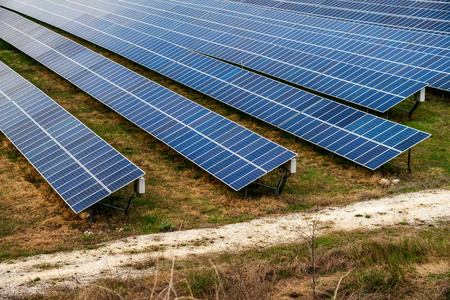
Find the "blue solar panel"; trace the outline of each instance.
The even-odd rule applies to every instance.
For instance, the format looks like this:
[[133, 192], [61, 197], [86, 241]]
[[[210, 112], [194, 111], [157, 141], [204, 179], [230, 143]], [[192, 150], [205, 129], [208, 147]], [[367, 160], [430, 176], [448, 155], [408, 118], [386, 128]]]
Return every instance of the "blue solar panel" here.
[[317, 16], [366, 24], [373, 24], [382, 26], [437, 33], [444, 34], [448, 34], [450, 25], [449, 24], [450, 18], [448, 12], [450, 9], [449, 3], [440, 3], [424, 1], [396, 1], [396, 3], [382, 3], [378, 1], [374, 3], [367, 3], [367, 1], [330, 0], [322, 1], [310, 1], [306, 0], [298, 1], [276, 0], [265, 1], [243, 0], [227, 0], [253, 5], [255, 5], [309, 15]]
[[76, 213], [80, 212], [143, 175], [141, 170], [42, 92], [0, 61], [0, 129], [72, 209]]
[[[143, 2], [146, 6], [139, 5], [129, 2], [114, 0], [107, 4], [94, 1], [78, 1], [120, 15], [128, 15], [135, 9], [149, 13], [150, 17], [133, 19], [159, 27], [147, 27], [127, 22], [126, 25], [144, 31], [151, 30], [153, 34], [180, 45], [226, 60], [245, 65], [259, 71], [341, 98], [344, 94], [335, 92], [333, 85], [347, 80], [359, 87], [360, 100], [354, 95], [346, 95], [347, 100], [362, 104], [364, 87], [377, 89], [385, 93], [391, 93], [405, 98], [419, 89], [413, 82], [419, 81], [444, 90], [450, 89], [450, 65], [448, 51], [441, 53], [442, 48], [426, 52], [436, 46], [410, 50], [407, 45], [382, 44], [340, 36], [334, 32], [330, 33], [309, 29], [302, 23], [271, 24], [269, 19], [264, 19], [259, 16], [247, 15], [239, 10], [217, 12], [216, 1], [210, 0], [201, 2], [211, 3], [212, 7], [196, 6], [186, 0], [175, 0], [171, 1], [180, 5], [168, 5], [163, 9], [159, 8], [160, 1], [150, 0]], [[384, 90], [385, 82], [378, 82], [378, 78], [390, 76], [398, 91]], [[268, 11], [263, 15], [267, 18], [289, 19], [279, 13]], [[99, 12], [71, 3], [67, 5], [83, 9], [95, 14]], [[315, 84], [298, 67], [312, 73]], [[289, 76], [286, 72], [303, 74], [301, 76]], [[351, 67], [352, 71], [347, 73], [346, 79], [342, 73]], [[283, 68], [283, 72], [275, 72], [274, 68]], [[321, 78], [328, 78], [328, 82], [323, 80], [320, 85]], [[115, 15], [114, 21], [120, 23]], [[367, 88], [366, 92], [374, 93]], [[409, 82], [401, 81], [408, 78]], [[333, 82], [330, 88], [329, 80]], [[368, 105], [373, 109], [373, 104]]]
[[[314, 139], [315, 143], [333, 152], [346, 157], [347, 152], [339, 149], [346, 144], [344, 140], [340, 140], [345, 136], [355, 139], [361, 135], [354, 133], [361, 125], [350, 130], [346, 127], [369, 115], [360, 111], [294, 88], [214, 59], [176, 46], [155, 38], [148, 37], [137, 45], [127, 42], [127, 36], [121, 34], [119, 40], [111, 34], [105, 34], [76, 22], [69, 22], [64, 18], [47, 18], [41, 10], [38, 14], [34, 14], [35, 8], [23, 11], [62, 28], [118, 53], [147, 67], [161, 73], [212, 97], [295, 135], [303, 138], [311, 130], [311, 126], [305, 127], [304, 121], [316, 121], [312, 124], [326, 123], [335, 129], [332, 133], [336, 140], [330, 140], [328, 136], [320, 140]], [[372, 158], [376, 164], [370, 160], [362, 164], [374, 170], [402, 152], [395, 148], [396, 145], [386, 147], [383, 141], [375, 142], [383, 147], [385, 152], [379, 155], [384, 159]], [[336, 115], [332, 116], [325, 112], [316, 116], [308, 114], [331, 103], [335, 106]], [[76, 18], [83, 17], [70, 9], [60, 9], [59, 13], [65, 13]], [[395, 135], [400, 134], [408, 128], [401, 125]], [[423, 139], [427, 138], [430, 134], [419, 132]], [[377, 117], [372, 117], [383, 122], [394, 123]], [[365, 143], [371, 139], [361, 137], [360, 141]], [[110, 28], [123, 28], [111, 23]], [[90, 17], [91, 22], [95, 22], [95, 18]], [[410, 147], [416, 145], [411, 140]], [[140, 48], [145, 44], [147, 49]], [[312, 142], [313, 138], [305, 139]]]
[[[300, 63], [299, 57], [303, 53], [322, 56], [327, 60], [334, 59], [344, 64], [353, 65], [418, 81], [425, 82], [434, 87], [445, 90], [450, 88], [449, 62], [450, 52], [450, 37], [418, 33], [413, 35], [409, 32], [369, 26], [363, 29], [359, 26], [337, 26], [335, 21], [314, 22], [314, 17], [295, 16], [292, 18], [289, 13], [260, 9], [249, 15], [241, 8], [246, 6], [238, 4], [218, 10], [220, 1], [210, 0], [172, 0], [161, 10], [158, 1], [144, 1], [146, 7], [129, 2], [115, 0], [110, 2], [119, 5], [146, 11], [155, 15], [138, 20], [191, 36], [190, 40], [181, 40], [183, 46], [190, 48], [200, 47], [201, 40], [206, 41], [220, 42], [221, 46], [211, 45], [201, 50], [211, 55], [219, 55], [216, 52], [227, 47], [237, 48], [232, 52], [241, 51], [238, 57], [248, 59], [248, 53], [242, 54], [242, 51], [261, 51], [268, 47], [260, 42], [274, 43], [279, 47], [277, 53], [286, 48], [297, 51], [299, 55], [289, 57], [295, 63]], [[224, 43], [224, 35], [217, 39], [220, 31], [231, 37], [236, 36], [245, 42], [235, 45]], [[363, 85], [372, 83], [375, 73], [371, 75], [366, 74], [360, 79], [366, 79]], [[180, 38], [173, 34], [166, 36], [177, 42]], [[124, 8], [112, 9], [116, 13], [123, 14]], [[378, 33], [383, 38], [367, 37]], [[95, 2], [85, 3], [90, 6], [96, 6]], [[103, 5], [103, 9], [107, 9], [109, 3]], [[180, 26], [172, 29], [174, 23]], [[257, 65], [260, 68], [267, 63]], [[332, 69], [327, 74], [332, 76]], [[187, 25], [179, 24], [186, 21]], [[223, 49], [220, 54], [225, 56]], [[230, 59], [228, 52], [228, 57], [222, 59]], [[386, 29], [392, 32], [386, 33]], [[202, 10], [203, 14], [197, 12]]]
[[[145, 1], [146, 7], [116, 0], [109, 1], [118, 5], [96, 1], [78, 1], [87, 5], [96, 7], [100, 10], [94, 10], [68, 1], [62, 4], [80, 9], [135, 29], [157, 36], [181, 46], [245, 66], [281, 79], [379, 111], [385, 111], [426, 86], [426, 82], [442, 89], [450, 89], [450, 61], [444, 57], [428, 54], [422, 54], [421, 58], [426, 65], [419, 60], [405, 63], [404, 58], [410, 51], [385, 46], [370, 52], [364, 50], [367, 43], [361, 42], [348, 49], [349, 38], [333, 37], [333, 41], [326, 35], [317, 32], [307, 35], [301, 30], [253, 21], [237, 12], [233, 15], [221, 21], [220, 14], [202, 9], [195, 9], [185, 5], [170, 6], [165, 10], [148, 7], [159, 7], [159, 1]], [[134, 23], [128, 19], [120, 19], [119, 15], [126, 16], [137, 12], [141, 13], [134, 17]], [[427, 68], [433, 64], [434, 59], [437, 67], [434, 71]], [[84, 16], [77, 21], [85, 21], [93, 18]], [[105, 11], [115, 13], [105, 17]], [[142, 18], [145, 10], [148, 14], [146, 18]], [[136, 9], [123, 8], [123, 5]], [[382, 58], [376, 53], [383, 53]]]
[[[295, 157], [296, 154], [189, 100], [147, 79], [62, 36], [11, 12], [0, 9], [0, 37], [18, 48], [79, 87], [140, 127], [168, 145], [199, 166], [235, 190], [243, 188], [257, 179]], [[229, 136], [230, 132], [237, 133]]]

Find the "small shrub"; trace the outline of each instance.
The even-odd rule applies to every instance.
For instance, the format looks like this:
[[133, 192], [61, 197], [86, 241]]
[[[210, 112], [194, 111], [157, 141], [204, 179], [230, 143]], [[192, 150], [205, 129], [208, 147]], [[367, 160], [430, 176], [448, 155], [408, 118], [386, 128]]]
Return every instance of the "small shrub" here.
[[79, 240], [80, 242], [91, 241], [95, 239], [95, 234], [94, 234], [90, 232], [85, 232], [80, 236]]
[[172, 223], [169, 221], [165, 221], [160, 224], [159, 229], [161, 231], [169, 231], [173, 229], [174, 228]]

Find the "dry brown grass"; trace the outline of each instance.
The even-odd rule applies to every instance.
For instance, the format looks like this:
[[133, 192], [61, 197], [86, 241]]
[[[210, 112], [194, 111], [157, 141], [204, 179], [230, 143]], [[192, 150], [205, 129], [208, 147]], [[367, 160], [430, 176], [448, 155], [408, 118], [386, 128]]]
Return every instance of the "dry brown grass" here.
[[[358, 231], [322, 237], [318, 241], [316, 266], [318, 275], [316, 299], [330, 299], [334, 295], [338, 282], [342, 279], [337, 295], [337, 299], [447, 299], [450, 294], [450, 277], [448, 224], [442, 223], [440, 227], [424, 229], [399, 229], [379, 230], [370, 232]], [[138, 279], [109, 277], [87, 287], [81, 287], [75, 291], [67, 289], [54, 291], [50, 299], [73, 299], [119, 299], [109, 297], [122, 297], [126, 299], [164, 299], [170, 282], [173, 282], [174, 291], [171, 295], [171, 299], [277, 299], [312, 299], [311, 286], [311, 265], [307, 247], [303, 244], [294, 245], [261, 250], [253, 250], [241, 253], [227, 253], [213, 257], [192, 257], [187, 261], [175, 261], [174, 268], [171, 261], [151, 262], [137, 266], [149, 275]]]

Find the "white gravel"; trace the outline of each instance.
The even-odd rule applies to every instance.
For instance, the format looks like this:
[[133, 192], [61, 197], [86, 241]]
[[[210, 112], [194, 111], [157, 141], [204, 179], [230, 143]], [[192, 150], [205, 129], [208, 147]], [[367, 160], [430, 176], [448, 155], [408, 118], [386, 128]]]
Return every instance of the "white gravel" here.
[[[330, 231], [346, 231], [358, 229], [370, 229], [397, 225], [406, 221], [412, 227], [436, 222], [439, 219], [448, 219], [450, 215], [450, 190], [430, 190], [381, 199], [361, 202], [342, 207], [331, 207], [315, 213], [298, 213], [280, 217], [258, 219], [248, 222], [213, 228], [182, 231], [138, 236], [112, 242], [93, 250], [82, 250], [36, 256], [0, 263], [0, 298], [7, 298], [12, 296], [44, 292], [46, 288], [56, 285], [74, 287], [86, 284], [98, 279], [107, 277], [120, 278], [148, 275], [149, 269], [142, 271], [128, 265], [148, 261], [157, 257], [187, 259], [195, 255], [200, 255], [256, 248], [262, 248], [302, 241], [301, 234], [305, 232], [312, 220], [318, 220], [323, 227], [321, 234], [330, 233]], [[40, 281], [32, 282], [39, 276]]]

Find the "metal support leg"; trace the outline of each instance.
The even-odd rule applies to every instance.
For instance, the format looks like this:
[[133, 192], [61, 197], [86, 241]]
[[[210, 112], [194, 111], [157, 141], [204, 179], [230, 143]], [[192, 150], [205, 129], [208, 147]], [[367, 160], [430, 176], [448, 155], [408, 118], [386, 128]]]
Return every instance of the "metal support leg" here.
[[411, 147], [408, 151], [408, 155], [407, 166], [408, 173], [411, 173], [410, 161], [411, 155]]
[[248, 199], [248, 186], [246, 186], [245, 189], [245, 199]]
[[412, 116], [412, 113], [416, 110], [421, 103], [425, 101], [425, 88], [422, 88], [421, 90], [414, 95], [414, 99], [415, 103], [414, 104], [409, 112], [409, 118], [413, 117]]
[[[285, 169], [281, 167], [278, 168], [279, 172], [284, 173], [281, 178], [279, 178], [275, 187], [261, 183], [257, 181], [254, 182], [254, 184], [268, 188], [274, 190], [277, 196], [281, 196], [283, 190], [285, 186], [287, 179], [292, 176], [292, 173]], [[245, 194], [246, 200], [247, 198], [247, 188], [246, 186]]]
[[409, 118], [411, 118], [414, 111], [417, 109], [421, 102], [420, 101], [416, 101], [415, 103], [410, 110], [408, 114], [409, 116]]
[[407, 167], [402, 166], [395, 164], [391, 162], [387, 162], [391, 165], [395, 166], [399, 168], [404, 169], [408, 171], [408, 173], [412, 173], [410, 164], [411, 158], [411, 149], [408, 150]]
[[127, 203], [127, 205], [125, 209], [125, 215], [128, 216], [129, 209], [132, 201], [134, 198], [132, 197], [134, 196], [130, 197]]
[[287, 179], [289, 175], [287, 171], [284, 176], [281, 178], [279, 180], [276, 187], [276, 192], [277, 196], [281, 196], [283, 190], [286, 183]]

